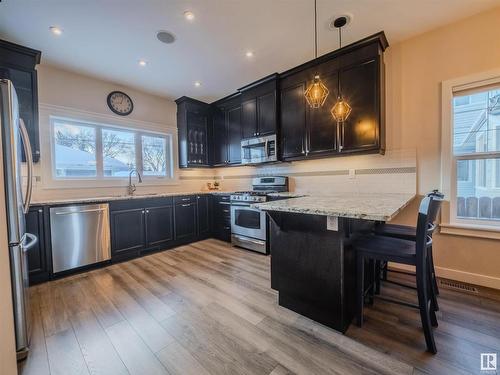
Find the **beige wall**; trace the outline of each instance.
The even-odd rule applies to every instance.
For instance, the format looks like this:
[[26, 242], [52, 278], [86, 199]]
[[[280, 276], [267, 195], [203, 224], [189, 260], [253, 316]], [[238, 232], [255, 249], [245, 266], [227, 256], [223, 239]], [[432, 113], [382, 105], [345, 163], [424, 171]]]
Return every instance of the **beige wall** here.
[[[170, 100], [133, 89], [61, 69], [56, 67], [42, 64], [38, 66], [40, 117], [41, 162], [35, 166], [35, 174], [37, 178], [34, 189], [34, 201], [53, 199], [124, 195], [126, 191], [127, 182], [120, 182], [115, 187], [73, 188], [55, 188], [48, 186], [48, 178], [51, 172], [50, 162], [47, 157], [50, 149], [49, 115], [62, 111], [70, 113], [75, 113], [74, 117], [91, 118], [98, 122], [102, 122], [117, 125], [126, 126], [127, 120], [134, 121], [133, 126], [147, 130], [163, 132], [169, 131], [174, 133], [173, 148], [174, 157], [177, 157], [176, 138], [176, 104]], [[148, 186], [144, 184], [137, 184], [137, 193], [149, 193], [169, 191], [198, 191], [204, 189], [207, 181], [212, 181], [213, 171], [204, 171], [196, 172], [197, 176], [207, 176], [196, 179], [190, 179], [191, 171], [179, 171], [176, 166], [175, 173], [178, 178], [173, 184], [157, 186]], [[134, 103], [134, 110], [129, 116], [125, 117], [114, 115], [107, 106], [107, 95], [114, 90], [120, 90], [126, 92], [132, 99]]]
[[[500, 68], [500, 50], [497, 46], [500, 33], [500, 7], [492, 10], [429, 32], [390, 47], [386, 53], [387, 75], [387, 141], [388, 149], [413, 147], [417, 149], [418, 171], [418, 192], [422, 194], [434, 188], [440, 187], [441, 101], [440, 85], [442, 81]], [[435, 238], [435, 254], [438, 271], [443, 276], [500, 288], [500, 241], [441, 234]], [[414, 222], [417, 205], [415, 204], [399, 217], [399, 221]]]

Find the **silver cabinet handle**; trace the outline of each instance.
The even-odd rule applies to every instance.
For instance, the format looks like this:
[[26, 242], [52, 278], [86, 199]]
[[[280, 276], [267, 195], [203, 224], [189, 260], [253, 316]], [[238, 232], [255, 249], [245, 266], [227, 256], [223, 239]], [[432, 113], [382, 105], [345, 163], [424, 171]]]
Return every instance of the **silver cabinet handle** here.
[[41, 209], [38, 210], [39, 213], [43, 213], [43, 210]]
[[188, 201], [192, 198], [183, 198], [180, 200], [184, 201]]
[[33, 167], [33, 163], [31, 146], [27, 130], [25, 126], [24, 122], [20, 117], [19, 122], [20, 134], [21, 136], [25, 154], [27, 165], [27, 183], [25, 200], [23, 204], [23, 210], [25, 214], [27, 214], [30, 206], [32, 194]]
[[151, 211], [147, 210], [146, 209], [146, 213], [149, 213]]
[[182, 207], [187, 207], [191, 206], [191, 204], [183, 204]]

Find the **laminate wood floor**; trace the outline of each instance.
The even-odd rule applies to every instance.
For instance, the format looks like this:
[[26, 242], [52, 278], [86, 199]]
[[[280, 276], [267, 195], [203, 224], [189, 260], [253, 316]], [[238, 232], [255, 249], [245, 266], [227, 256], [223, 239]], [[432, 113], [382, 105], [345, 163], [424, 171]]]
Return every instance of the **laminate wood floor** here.
[[[277, 305], [277, 293], [270, 288], [270, 257], [234, 248], [218, 240], [206, 240], [197, 243], [36, 286], [31, 288], [33, 331], [30, 357], [18, 366], [22, 375], [123, 374], [185, 374], [189, 375], [222, 374], [449, 374], [479, 373], [479, 353], [500, 351], [500, 302], [444, 290], [440, 297], [439, 327], [435, 332], [439, 354], [433, 356], [426, 353], [418, 312], [379, 300], [366, 308], [366, 322], [362, 330], [352, 324], [345, 336]], [[413, 291], [389, 284], [383, 284], [383, 294], [409, 299], [414, 298]]]

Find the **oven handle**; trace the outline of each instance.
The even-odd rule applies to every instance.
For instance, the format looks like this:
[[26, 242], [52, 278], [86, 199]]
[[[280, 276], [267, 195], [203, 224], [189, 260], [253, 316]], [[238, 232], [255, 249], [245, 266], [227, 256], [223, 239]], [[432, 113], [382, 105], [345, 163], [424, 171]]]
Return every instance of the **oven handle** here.
[[245, 203], [241, 202], [240, 204], [240, 202], [236, 203], [237, 202], [231, 202], [232, 207], [233, 206], [244, 207], [249, 207], [252, 205], [249, 203]]

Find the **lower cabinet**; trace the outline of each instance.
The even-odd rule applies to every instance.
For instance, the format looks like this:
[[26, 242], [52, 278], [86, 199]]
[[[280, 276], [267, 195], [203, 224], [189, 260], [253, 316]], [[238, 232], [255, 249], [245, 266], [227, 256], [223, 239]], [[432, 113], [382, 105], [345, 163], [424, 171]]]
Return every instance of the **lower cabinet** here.
[[145, 208], [126, 209], [125, 210], [111, 211], [110, 216], [112, 251], [112, 257], [114, 258], [118, 257], [123, 258], [138, 256], [141, 250], [143, 250], [145, 246]]
[[213, 198], [213, 208], [212, 219], [213, 225], [212, 234], [214, 238], [218, 239], [223, 241], [230, 242], [231, 237], [230, 195], [215, 195]]
[[150, 247], [166, 245], [174, 239], [173, 224], [173, 206], [161, 206], [157, 207], [148, 208], [145, 210], [146, 220], [146, 243], [148, 247]]
[[197, 211], [196, 202], [189, 203], [183, 203], [175, 205], [175, 240], [188, 240], [195, 239], [197, 234], [196, 230], [197, 226]]
[[197, 231], [198, 239], [202, 239], [210, 237], [211, 229], [210, 222], [211, 200], [209, 195], [197, 195]]
[[31, 285], [48, 280], [50, 276], [50, 261], [51, 257], [49, 252], [47, 250], [45, 232], [46, 234], [46, 227], [44, 208], [42, 207], [32, 207], [26, 215], [25, 217], [26, 223], [26, 230], [27, 232], [35, 235], [38, 239], [37, 244], [28, 251], [28, 265], [29, 281]]

